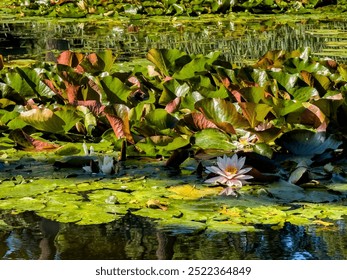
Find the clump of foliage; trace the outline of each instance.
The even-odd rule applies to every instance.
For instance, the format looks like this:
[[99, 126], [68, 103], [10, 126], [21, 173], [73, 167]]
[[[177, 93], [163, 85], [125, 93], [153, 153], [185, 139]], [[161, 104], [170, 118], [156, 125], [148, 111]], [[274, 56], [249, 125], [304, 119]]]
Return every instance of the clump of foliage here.
[[[149, 61], [148, 66], [137, 66], [131, 72], [112, 71], [115, 58], [109, 50], [99, 53], [84, 54], [66, 51], [57, 58], [57, 63], [38, 63], [25, 67], [3, 67], [0, 73], [1, 99], [1, 132], [15, 142], [18, 147], [29, 149], [56, 148], [41, 146], [30, 135], [41, 132], [41, 138], [48, 140], [83, 140], [94, 142], [110, 136], [112, 130], [115, 143], [125, 140], [128, 145], [128, 152], [132, 154], [151, 156], [169, 156], [178, 149], [187, 149], [196, 153], [211, 149], [223, 151], [229, 151], [237, 148], [237, 141], [247, 133], [256, 135], [249, 147], [264, 155], [269, 153], [275, 141], [283, 134], [298, 129], [304, 129], [322, 133], [331, 132], [335, 133], [344, 131], [344, 123], [340, 121], [346, 116], [345, 92], [346, 88], [346, 66], [331, 60], [314, 59], [307, 48], [291, 52], [279, 51], [270, 51], [253, 66], [235, 67], [225, 61], [220, 60], [218, 52], [207, 55], [190, 55], [178, 50], [165, 50], [151, 49], [147, 56]], [[284, 145], [277, 141], [277, 145], [288, 148]]]
[[199, 0], [192, 1], [184, 0], [171, 0], [149, 1], [137, 0], [133, 1], [125, 0], [106, 0], [102, 1], [90, 0], [7, 0], [4, 9], [9, 6], [8, 11], [20, 13], [27, 16], [40, 15], [44, 15], [73, 18], [94, 15], [111, 16], [126, 15], [124, 16], [149, 15], [189, 15], [194, 16], [202, 14], [215, 14], [235, 12], [270, 13], [295, 12], [305, 13], [310, 12], [315, 9], [327, 6], [337, 9], [345, 8], [345, 1], [331, 0], [301, 0], [297, 1], [281, 0], [239, 0], [235, 1]]
[[[318, 59], [312, 56], [309, 49], [301, 49], [290, 52], [282, 51], [269, 51], [256, 64], [238, 67], [220, 59], [218, 51], [207, 55], [189, 55], [179, 50], [153, 49], [147, 53], [148, 65], [139, 65], [128, 71], [114, 71], [115, 56], [109, 51], [88, 54], [66, 51], [57, 56], [55, 63], [42, 62], [22, 67], [10, 67], [5, 63], [0, 63], [0, 144], [3, 158], [15, 151], [46, 151], [48, 159], [51, 151], [64, 160], [55, 160], [54, 167], [80, 166], [73, 180], [30, 178], [19, 176], [3, 180], [0, 186], [0, 208], [17, 212], [34, 211], [43, 217], [64, 222], [90, 224], [110, 222], [130, 212], [137, 215], [159, 219], [162, 226], [184, 225], [195, 230], [215, 229], [220, 230], [255, 230], [255, 224], [270, 224], [281, 228], [285, 222], [301, 225], [315, 223], [328, 226], [330, 220], [339, 219], [345, 214], [345, 209], [337, 204], [328, 206], [311, 204], [340, 201], [346, 199], [345, 174], [345, 135], [347, 66], [330, 59]], [[241, 200], [210, 199], [224, 189], [220, 186], [211, 188], [203, 184], [205, 174], [200, 166], [216, 156], [235, 153], [243, 157], [238, 169], [245, 167], [241, 173], [250, 171], [244, 179], [254, 178], [253, 182], [261, 185], [243, 186], [239, 191], [243, 196]], [[86, 179], [81, 174], [83, 165], [88, 164], [93, 172], [93, 156], [87, 151], [85, 156], [67, 157], [79, 153], [83, 142], [95, 146], [97, 154], [120, 154], [119, 159], [148, 157], [166, 159], [166, 167], [185, 174], [175, 179], [162, 180], [166, 173], [159, 166], [152, 169], [131, 168], [131, 162], [117, 163], [114, 175]]]

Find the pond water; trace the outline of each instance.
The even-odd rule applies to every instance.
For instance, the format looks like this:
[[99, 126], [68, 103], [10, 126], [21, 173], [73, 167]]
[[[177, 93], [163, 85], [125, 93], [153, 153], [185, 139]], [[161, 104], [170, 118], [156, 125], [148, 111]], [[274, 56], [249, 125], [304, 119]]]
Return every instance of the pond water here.
[[183, 231], [179, 232], [169, 232], [156, 229], [148, 220], [134, 216], [125, 216], [122, 220], [104, 225], [86, 226], [79, 226], [71, 224], [61, 224], [43, 219], [28, 213], [24, 215], [10, 217], [17, 228], [10, 231], [0, 231], [0, 258], [5, 259], [63, 259], [67, 260], [78, 259], [179, 259], [238, 259], [242, 260], [261, 259], [288, 260], [312, 260], [319, 259], [330, 260], [347, 259], [347, 237], [346, 220], [339, 221], [334, 228], [299, 227], [288, 224], [281, 230], [273, 230], [265, 227], [262, 232], [214, 233], [187, 234]]
[[[226, 59], [237, 64], [252, 63], [268, 50], [279, 49], [293, 50], [302, 47], [310, 47], [315, 55], [332, 57], [341, 62], [347, 62], [347, 20], [331, 21], [326, 19], [312, 20], [300, 18], [278, 21], [268, 17], [253, 19], [248, 21], [224, 19], [216, 20], [209, 18], [201, 21], [197, 24], [188, 19], [172, 19], [162, 22], [155, 20], [114, 22], [93, 20], [87, 21], [55, 21], [9, 20], [0, 21], [0, 52], [6, 60], [27, 58], [38, 59], [51, 59], [51, 54], [65, 49], [95, 51], [109, 48], [119, 55], [120, 62], [144, 58], [147, 51], [152, 48], [178, 48], [189, 53], [207, 53], [211, 51], [221, 51]], [[263, 225], [262, 231], [233, 233], [221, 232], [208, 232], [192, 233], [183, 231], [167, 231], [159, 229], [147, 219], [131, 215], [127, 215], [120, 220], [108, 224], [91, 226], [82, 226], [52, 222], [39, 217], [32, 213], [26, 213], [18, 215], [5, 215], [0, 213], [0, 218], [12, 226], [12, 230], [0, 228], [0, 258], [5, 259], [347, 259], [347, 239], [346, 218], [335, 223], [334, 227], [298, 226], [287, 224], [280, 230], [274, 230]]]
[[37, 21], [27, 20], [6, 20], [0, 21], [0, 51], [6, 59], [26, 58], [43, 59], [50, 59], [50, 53], [68, 49], [88, 51], [97, 51], [107, 48], [111, 49], [119, 56], [117, 61], [127, 61], [144, 57], [148, 50], [152, 48], [178, 48], [189, 53], [201, 53], [206, 54], [212, 51], [220, 51], [226, 60], [238, 64], [256, 60], [269, 50], [281, 49], [290, 51], [303, 47], [310, 47], [314, 53], [320, 56], [328, 56], [342, 62], [347, 61], [347, 21], [342, 19], [313, 19], [290, 17], [286, 17], [280, 20], [270, 16], [253, 18], [248, 20], [236, 17], [230, 19], [209, 17], [198, 20], [193, 20], [189, 18], [171, 18], [161, 22], [155, 18], [143, 20], [111, 21], [103, 20], [67, 20], [61, 21], [53, 20]]

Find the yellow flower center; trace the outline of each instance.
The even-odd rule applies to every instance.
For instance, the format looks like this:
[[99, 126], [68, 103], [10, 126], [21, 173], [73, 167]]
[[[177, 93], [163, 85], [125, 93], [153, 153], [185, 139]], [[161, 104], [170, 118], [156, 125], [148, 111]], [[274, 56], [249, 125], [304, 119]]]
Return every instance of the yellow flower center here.
[[227, 166], [225, 170], [226, 173], [232, 174], [236, 174], [238, 171], [238, 169], [234, 166]]

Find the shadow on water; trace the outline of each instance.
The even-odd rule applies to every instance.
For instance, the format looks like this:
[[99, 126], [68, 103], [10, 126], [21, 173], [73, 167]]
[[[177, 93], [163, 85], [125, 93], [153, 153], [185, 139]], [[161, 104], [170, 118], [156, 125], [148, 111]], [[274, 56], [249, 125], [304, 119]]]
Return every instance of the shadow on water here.
[[120, 220], [109, 224], [88, 226], [80, 226], [72, 224], [61, 224], [43, 219], [32, 214], [28, 213], [15, 216], [5, 216], [4, 219], [10, 219], [14, 228], [9, 231], [0, 231], [0, 259], [62, 259], [68, 260], [81, 259], [126, 259], [130, 260], [141, 259], [267, 259], [347, 259], [347, 249], [346, 220], [338, 222], [335, 231], [318, 230], [314, 227], [300, 227], [287, 224], [282, 230], [274, 230], [265, 227], [262, 231], [256, 232], [227, 233], [215, 232], [203, 232], [196, 234], [187, 234], [168, 232], [157, 229], [153, 223], [147, 219], [131, 215], [126, 216]]

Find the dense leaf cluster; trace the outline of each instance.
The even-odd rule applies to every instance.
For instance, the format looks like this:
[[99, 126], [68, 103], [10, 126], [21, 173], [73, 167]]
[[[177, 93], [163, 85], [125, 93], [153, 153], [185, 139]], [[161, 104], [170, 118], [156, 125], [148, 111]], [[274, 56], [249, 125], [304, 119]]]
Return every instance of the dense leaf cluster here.
[[[270, 51], [253, 66], [235, 67], [219, 59], [219, 52], [206, 55], [190, 55], [178, 50], [165, 50], [151, 49], [147, 56], [149, 61], [147, 66], [137, 66], [130, 72], [112, 71], [114, 57], [110, 51], [86, 55], [67, 51], [60, 54], [56, 63], [37, 63], [28, 67], [3, 67], [0, 73], [1, 110], [0, 115], [2, 139], [12, 139], [18, 147], [37, 150], [57, 147], [35, 138], [35, 133], [40, 132], [40, 137], [49, 140], [85, 141], [98, 142], [106, 138], [117, 148], [125, 138], [128, 145], [128, 154], [154, 156], [158, 155], [167, 156], [178, 149], [196, 152], [216, 150], [224, 153], [239, 148], [235, 143], [247, 133], [257, 135], [253, 141], [253, 150], [271, 157], [271, 147], [274, 142], [288, 150], [288, 141], [276, 141], [281, 135], [297, 129], [307, 129], [315, 132], [341, 134], [345, 128], [347, 67], [330, 59], [320, 60], [314, 59], [307, 48], [291, 52]], [[313, 149], [312, 154], [322, 153]]]
[[129, 16], [145, 14], [146, 15], [190, 15], [194, 16], [202, 14], [215, 14], [244, 11], [256, 13], [309, 12], [317, 8], [333, 5], [332, 7], [340, 11], [345, 8], [345, 1], [340, 0], [300, 0], [296, 1], [284, 0], [238, 0], [234, 1], [226, 0], [196, 0], [192, 1], [184, 0], [161, 0], [159, 1], [135, 0], [43, 0], [11, 0], [6, 2], [8, 6], [11, 4], [15, 9], [8, 9], [26, 15], [46, 15], [72, 18], [83, 17], [90, 15], [114, 16], [123, 15]]
[[[66, 51], [58, 56], [55, 63], [34, 63], [29, 66], [9, 67], [0, 59], [0, 146], [3, 157], [9, 156], [14, 149], [36, 150], [54, 150], [57, 157], [79, 153], [78, 145], [85, 141], [99, 146], [98, 152], [122, 150], [125, 155], [170, 157], [166, 165], [182, 168], [186, 174], [168, 179], [168, 170], [159, 164], [148, 167], [127, 160], [125, 165], [117, 163], [120, 171], [113, 177], [84, 177], [81, 166], [92, 161], [90, 155], [70, 157], [55, 162], [55, 167], [79, 166], [76, 177], [68, 179], [50, 178], [54, 168], [51, 163], [40, 169], [41, 178], [24, 178], [14, 166], [16, 176], [11, 177], [11, 165], [0, 185], [0, 208], [16, 212], [33, 211], [46, 218], [68, 223], [89, 224], [106, 223], [122, 217], [128, 213], [160, 220], [160, 225], [166, 228], [185, 227], [193, 231], [212, 230], [232, 231], [257, 230], [253, 225], [269, 224], [281, 229], [287, 222], [299, 225], [317, 224], [325, 226], [333, 225], [328, 220], [340, 219], [346, 212], [345, 207], [334, 204], [308, 204], [342, 201], [346, 198], [346, 184], [345, 137], [347, 66], [330, 59], [315, 59], [307, 48], [290, 52], [282, 51], [269, 51], [254, 65], [237, 67], [219, 58], [219, 52], [205, 55], [189, 55], [177, 49], [152, 49], [147, 54], [148, 64], [135, 66], [131, 71], [114, 71], [114, 55], [109, 51], [88, 54]], [[187, 158], [192, 155], [202, 162], [217, 155], [236, 153], [245, 154], [248, 149], [246, 164], [252, 167], [251, 173], [257, 183], [266, 181], [266, 185], [242, 186], [242, 198], [237, 200], [209, 199], [221, 191], [222, 187], [211, 188], [201, 185], [203, 173], [196, 162], [192, 165]], [[61, 141], [76, 143], [61, 147]]]

